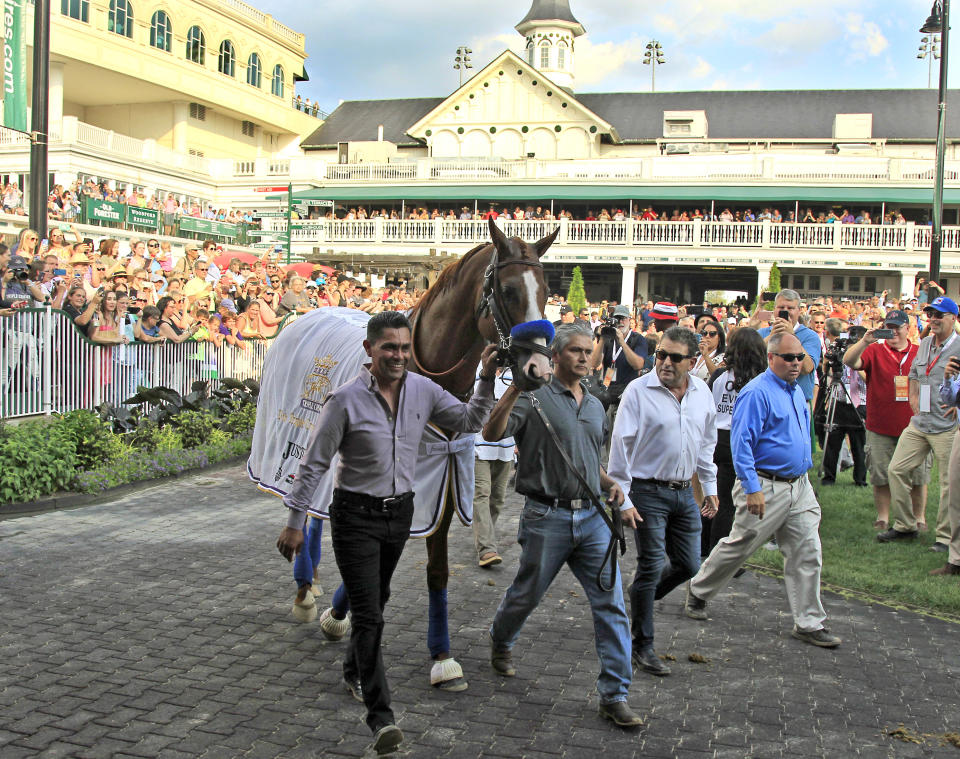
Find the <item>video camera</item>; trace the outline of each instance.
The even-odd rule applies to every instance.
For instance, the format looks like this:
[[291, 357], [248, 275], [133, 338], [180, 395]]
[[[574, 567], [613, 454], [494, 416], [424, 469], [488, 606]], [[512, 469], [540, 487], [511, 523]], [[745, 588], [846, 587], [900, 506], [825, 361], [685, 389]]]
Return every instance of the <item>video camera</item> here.
[[835, 375], [840, 375], [843, 371], [843, 357], [849, 347], [860, 340], [866, 332], [866, 328], [859, 326], [854, 326], [849, 329], [848, 333], [843, 333], [830, 344], [827, 348], [824, 355], [828, 370]]
[[612, 317], [605, 317], [598, 328], [599, 336], [605, 339], [616, 339], [617, 327], [619, 322], [618, 318]]

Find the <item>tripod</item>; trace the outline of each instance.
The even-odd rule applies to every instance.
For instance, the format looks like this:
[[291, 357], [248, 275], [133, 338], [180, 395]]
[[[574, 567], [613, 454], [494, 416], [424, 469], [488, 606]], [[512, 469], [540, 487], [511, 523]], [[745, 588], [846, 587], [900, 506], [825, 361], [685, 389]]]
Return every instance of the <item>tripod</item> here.
[[[858, 428], [865, 429], [864, 424], [857, 411], [842, 378], [842, 367], [828, 366], [829, 379], [824, 397], [824, 437], [823, 454], [818, 472], [818, 477], [822, 482], [824, 478], [826, 462], [828, 458], [828, 450], [831, 435], [839, 426], [836, 422], [836, 415], [837, 405], [844, 397], [852, 410]], [[831, 477], [836, 478], [837, 473], [833, 472]]]

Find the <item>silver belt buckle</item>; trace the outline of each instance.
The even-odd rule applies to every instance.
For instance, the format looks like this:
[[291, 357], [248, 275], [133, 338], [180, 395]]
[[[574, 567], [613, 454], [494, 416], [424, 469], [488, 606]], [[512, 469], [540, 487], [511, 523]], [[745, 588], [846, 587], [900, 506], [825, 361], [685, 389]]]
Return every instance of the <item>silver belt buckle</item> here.
[[572, 511], [582, 510], [583, 506], [583, 499], [576, 499], [570, 501], [570, 507]]
[[397, 497], [391, 497], [383, 499], [381, 507], [381, 511], [388, 511], [394, 506], [398, 505], [401, 499]]

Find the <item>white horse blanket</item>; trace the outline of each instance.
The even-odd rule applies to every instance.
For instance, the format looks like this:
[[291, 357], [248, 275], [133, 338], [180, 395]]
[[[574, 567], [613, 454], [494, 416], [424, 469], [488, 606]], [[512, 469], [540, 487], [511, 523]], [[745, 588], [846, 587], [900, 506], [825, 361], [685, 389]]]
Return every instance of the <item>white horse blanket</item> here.
[[[325, 397], [332, 390], [356, 377], [367, 358], [362, 347], [369, 315], [353, 309], [326, 307], [303, 315], [283, 329], [266, 354], [251, 451], [247, 466], [249, 477], [263, 490], [282, 497], [288, 493], [296, 479], [300, 463], [315, 433], [315, 425]], [[464, 524], [471, 525], [474, 487], [474, 435], [455, 433], [451, 438], [430, 424], [421, 442], [416, 472], [415, 505], [411, 534], [420, 538], [431, 534], [437, 529], [443, 511], [444, 497], [448, 489], [454, 494], [456, 512]], [[328, 519], [338, 460], [335, 458], [315, 494], [309, 514]]]

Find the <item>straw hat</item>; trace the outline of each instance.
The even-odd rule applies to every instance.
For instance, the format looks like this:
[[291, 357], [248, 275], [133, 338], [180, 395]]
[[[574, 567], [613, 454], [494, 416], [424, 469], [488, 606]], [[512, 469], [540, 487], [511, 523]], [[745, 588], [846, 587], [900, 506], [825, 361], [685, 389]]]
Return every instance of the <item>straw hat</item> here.
[[89, 258], [85, 254], [81, 253], [74, 253], [68, 262], [72, 265], [77, 264], [85, 264], [89, 265], [91, 262]]
[[125, 265], [121, 263], [117, 263], [106, 272], [106, 278], [111, 279], [119, 275], [122, 276], [127, 276], [127, 269]]
[[194, 278], [188, 281], [184, 286], [182, 290], [182, 294], [187, 297], [193, 297], [198, 296], [210, 291], [211, 287], [209, 283], [202, 279]]

